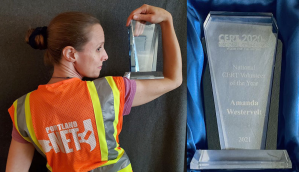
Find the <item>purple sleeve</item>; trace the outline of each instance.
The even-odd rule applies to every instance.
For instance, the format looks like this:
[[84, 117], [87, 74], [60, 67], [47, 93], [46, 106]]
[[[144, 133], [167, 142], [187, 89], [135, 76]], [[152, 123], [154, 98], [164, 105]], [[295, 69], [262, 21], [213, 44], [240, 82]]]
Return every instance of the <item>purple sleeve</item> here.
[[136, 84], [135, 80], [131, 80], [127, 78], [124, 77], [125, 91], [125, 102], [124, 106], [123, 115], [128, 115], [130, 112], [132, 105], [133, 101], [136, 91]]
[[13, 124], [12, 137], [15, 141], [22, 143], [26, 143], [24, 144], [29, 143], [31, 143], [27, 141], [19, 134], [14, 125]]

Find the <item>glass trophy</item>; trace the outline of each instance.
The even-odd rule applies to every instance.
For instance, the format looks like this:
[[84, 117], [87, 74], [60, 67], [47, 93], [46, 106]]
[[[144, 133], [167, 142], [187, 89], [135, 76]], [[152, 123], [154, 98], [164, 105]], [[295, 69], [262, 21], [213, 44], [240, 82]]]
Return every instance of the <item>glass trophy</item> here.
[[272, 101], [271, 97], [274, 71], [277, 45], [278, 28], [272, 14], [266, 13], [246, 13], [224, 12], [210, 12], [204, 24], [205, 42], [209, 65], [218, 131], [221, 150], [197, 150], [190, 164], [190, 169], [241, 169], [245, 170], [260, 169], [287, 169], [293, 167], [286, 150], [266, 150], [267, 133], [269, 122], [269, 112]]
[[132, 20], [128, 31], [129, 37], [130, 48], [129, 52], [130, 60], [130, 72], [126, 72], [124, 76], [130, 79], [160, 79], [164, 78], [162, 72], [156, 72], [157, 61], [158, 41], [158, 30], [155, 24], [144, 23], [139, 21]]

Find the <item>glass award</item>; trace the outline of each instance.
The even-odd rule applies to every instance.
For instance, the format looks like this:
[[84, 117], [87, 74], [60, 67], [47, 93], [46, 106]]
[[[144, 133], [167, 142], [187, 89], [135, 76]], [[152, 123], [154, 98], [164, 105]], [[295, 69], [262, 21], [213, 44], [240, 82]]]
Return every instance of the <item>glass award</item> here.
[[129, 49], [130, 63], [130, 72], [126, 72], [124, 76], [130, 79], [160, 79], [164, 78], [162, 72], [156, 72], [157, 61], [158, 41], [158, 29], [155, 24], [145, 23], [138, 21], [132, 20], [128, 31], [129, 37], [129, 45], [130, 51]]
[[286, 150], [265, 150], [266, 146], [269, 114], [271, 103], [271, 98], [277, 43], [278, 30], [276, 22], [272, 14], [266, 13], [246, 13], [224, 12], [210, 12], [204, 24], [205, 41], [213, 93], [219, 138], [221, 150], [197, 150], [190, 165], [190, 169], [242, 169], [246, 170], [257, 169], [287, 169], [293, 167]]

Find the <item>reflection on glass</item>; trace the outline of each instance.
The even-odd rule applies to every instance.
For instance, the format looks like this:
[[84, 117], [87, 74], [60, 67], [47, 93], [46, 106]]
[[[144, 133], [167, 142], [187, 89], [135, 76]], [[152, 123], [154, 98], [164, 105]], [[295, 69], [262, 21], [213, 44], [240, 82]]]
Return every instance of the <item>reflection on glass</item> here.
[[141, 23], [140, 21], [136, 21], [132, 20], [131, 23], [129, 30], [130, 40], [130, 45], [131, 67], [131, 72], [145, 72], [156, 71], [157, 55], [158, 41], [158, 37], [157, 26], [154, 24]]

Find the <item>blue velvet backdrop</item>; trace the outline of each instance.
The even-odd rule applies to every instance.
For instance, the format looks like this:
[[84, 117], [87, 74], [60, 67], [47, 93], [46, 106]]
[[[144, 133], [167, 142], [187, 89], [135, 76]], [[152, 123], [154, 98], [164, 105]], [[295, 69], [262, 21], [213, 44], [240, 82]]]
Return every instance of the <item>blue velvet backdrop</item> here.
[[187, 108], [187, 170], [190, 171], [189, 166], [191, 160], [196, 149], [207, 149], [206, 134], [204, 119], [203, 108], [201, 97], [201, 79], [204, 60], [204, 56], [201, 41], [203, 34], [202, 26], [207, 14], [211, 11], [218, 11], [269, 12], [273, 13], [277, 21], [279, 30], [279, 37], [282, 41], [283, 45], [282, 70], [281, 79], [280, 108], [278, 130], [278, 149], [287, 149], [293, 164], [293, 169], [289, 171], [299, 171], [299, 92], [299, 5], [299, 0], [187, 0], [187, 87], [187, 101], [188, 99]]

